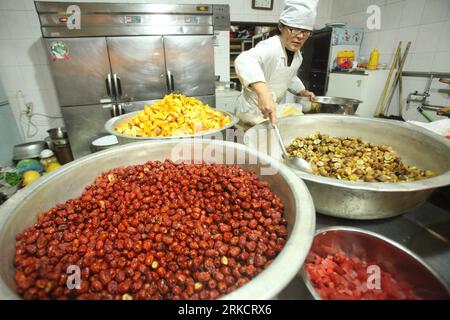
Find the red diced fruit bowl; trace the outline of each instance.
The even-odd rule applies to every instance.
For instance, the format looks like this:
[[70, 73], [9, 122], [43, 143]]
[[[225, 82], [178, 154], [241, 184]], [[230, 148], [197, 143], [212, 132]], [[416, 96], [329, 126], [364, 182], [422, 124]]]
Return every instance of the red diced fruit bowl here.
[[302, 276], [308, 289], [313, 297], [318, 300], [417, 300], [450, 299], [450, 292], [447, 286], [432, 269], [421, 260], [418, 256], [399, 244], [380, 235], [365, 230], [345, 227], [333, 227], [317, 231], [312, 246], [302, 270]]

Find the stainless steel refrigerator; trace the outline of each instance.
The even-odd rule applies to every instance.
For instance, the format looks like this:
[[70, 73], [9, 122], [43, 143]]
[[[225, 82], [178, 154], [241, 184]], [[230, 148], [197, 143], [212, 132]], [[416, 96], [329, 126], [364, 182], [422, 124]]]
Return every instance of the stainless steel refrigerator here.
[[[41, 25], [41, 30], [46, 46], [62, 112], [75, 158], [89, 154], [91, 141], [105, 134], [103, 126], [110, 117], [141, 109], [144, 105], [160, 99], [170, 92], [177, 92], [200, 99], [211, 106], [215, 107], [215, 89], [213, 37], [215, 30], [229, 30], [229, 7], [220, 5], [188, 5], [88, 3], [35, 2]], [[74, 19], [78, 19], [79, 24], [77, 29]]]

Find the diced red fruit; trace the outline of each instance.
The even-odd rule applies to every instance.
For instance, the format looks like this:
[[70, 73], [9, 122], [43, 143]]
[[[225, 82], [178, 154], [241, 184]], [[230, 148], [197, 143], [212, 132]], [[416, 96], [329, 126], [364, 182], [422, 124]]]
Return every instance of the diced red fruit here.
[[[414, 292], [413, 288], [410, 284], [403, 282], [398, 282], [391, 273], [381, 270], [381, 289], [368, 289], [367, 284], [368, 276], [367, 267], [374, 264], [365, 260], [354, 257], [350, 257], [342, 252], [338, 252], [332, 255], [330, 254], [324, 258], [314, 252], [310, 252], [306, 261], [305, 268], [316, 290], [322, 299], [339, 300], [351, 300], [355, 299], [374, 300], [387, 300], [385, 299], [397, 300], [420, 299]], [[332, 248], [325, 248], [324, 252], [332, 252]]]

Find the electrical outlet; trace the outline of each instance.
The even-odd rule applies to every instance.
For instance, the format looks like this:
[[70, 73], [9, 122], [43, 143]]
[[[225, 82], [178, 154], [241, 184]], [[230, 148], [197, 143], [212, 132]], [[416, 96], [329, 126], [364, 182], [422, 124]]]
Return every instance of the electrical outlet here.
[[25, 108], [25, 112], [27, 117], [31, 117], [33, 113], [33, 103], [31, 102], [29, 102], [25, 104], [26, 110]]

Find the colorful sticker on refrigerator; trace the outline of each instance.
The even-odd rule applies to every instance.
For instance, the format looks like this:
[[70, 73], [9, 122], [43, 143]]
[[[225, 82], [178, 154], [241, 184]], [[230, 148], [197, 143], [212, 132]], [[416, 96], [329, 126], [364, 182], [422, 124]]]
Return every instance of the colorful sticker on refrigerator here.
[[50, 47], [50, 51], [52, 58], [53, 61], [62, 60], [66, 61], [70, 59], [68, 49], [66, 44], [60, 41], [56, 41], [51, 43]]

